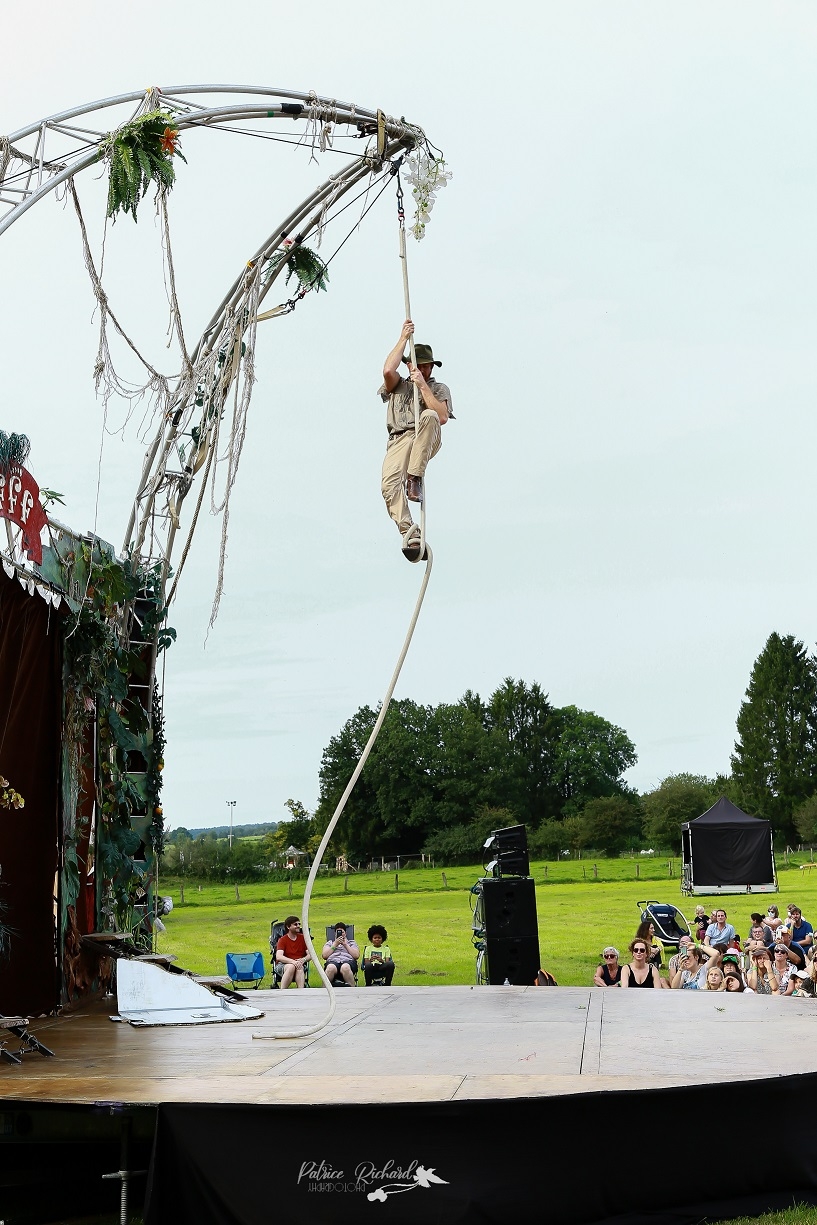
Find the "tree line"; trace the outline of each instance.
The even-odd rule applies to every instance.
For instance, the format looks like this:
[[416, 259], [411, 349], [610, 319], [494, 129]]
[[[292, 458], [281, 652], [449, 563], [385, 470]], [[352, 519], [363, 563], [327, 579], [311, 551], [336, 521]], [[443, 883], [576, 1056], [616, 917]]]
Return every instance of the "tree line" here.
[[[573, 706], [555, 707], [539, 684], [507, 678], [487, 700], [468, 690], [456, 704], [422, 705], [407, 699], [392, 703], [377, 741], [332, 840], [331, 851], [361, 865], [374, 858], [426, 852], [442, 863], [478, 863], [487, 833], [504, 825], [525, 823], [532, 853], [548, 858], [585, 849], [607, 854], [648, 847], [679, 853], [682, 824], [699, 816], [723, 794], [751, 815], [769, 819], [779, 845], [817, 842], [817, 660], [797, 638], [772, 633], [754, 664], [738, 717], [730, 773], [713, 777], [681, 772], [670, 775], [641, 796], [623, 778], [638, 757], [627, 732], [599, 715]], [[321, 756], [319, 803], [313, 815], [298, 801], [288, 800], [291, 817], [243, 855], [259, 866], [281, 861], [287, 843], [314, 852], [378, 717], [375, 709], [363, 705], [332, 738]], [[207, 871], [224, 871], [225, 859], [211, 847], [196, 857], [213, 861]]]

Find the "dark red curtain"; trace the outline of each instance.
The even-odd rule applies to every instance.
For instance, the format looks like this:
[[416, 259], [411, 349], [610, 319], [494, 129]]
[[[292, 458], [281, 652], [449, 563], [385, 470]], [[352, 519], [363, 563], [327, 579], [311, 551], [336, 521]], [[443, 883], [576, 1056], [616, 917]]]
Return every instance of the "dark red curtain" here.
[[58, 979], [56, 953], [55, 883], [58, 859], [61, 707], [61, 617], [36, 594], [31, 595], [0, 568], [0, 772], [25, 799], [24, 809], [0, 810], [0, 901], [4, 909], [0, 920], [13, 929], [6, 954], [0, 956], [0, 1013], [34, 1015], [52, 1010], [58, 1001]]

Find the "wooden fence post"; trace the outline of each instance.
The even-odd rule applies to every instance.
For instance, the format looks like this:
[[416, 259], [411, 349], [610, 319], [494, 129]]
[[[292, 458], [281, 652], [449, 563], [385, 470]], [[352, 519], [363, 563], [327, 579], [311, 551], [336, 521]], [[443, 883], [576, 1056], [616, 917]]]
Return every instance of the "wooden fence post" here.
[[238, 883], [236, 883], [235, 886], [235, 899], [236, 901], [240, 901], [240, 896]]
[[583, 879], [586, 880], [586, 868], [584, 864], [583, 867]]
[[184, 892], [184, 884], [182, 880], [180, 883], [180, 902], [182, 905], [185, 903]]
[[640, 865], [637, 861], [636, 864], [636, 879], [639, 879], [640, 871]]
[[593, 866], [593, 874], [595, 879], [598, 879], [598, 868], [596, 863], [594, 863]]
[[344, 890], [343, 888], [344, 893], [348, 893], [348, 875], [344, 875]]
[[290, 876], [288, 883], [288, 895], [291, 899], [292, 895], [292, 879]]
[[399, 887], [399, 876], [398, 872], [395, 872], [395, 881], [394, 888], [395, 886], [395, 891], [398, 891]]
[[548, 873], [548, 866], [546, 863], [544, 866], [544, 878], [547, 879]]
[[443, 888], [447, 890], [449, 888], [446, 874], [444, 871], [441, 873], [442, 877]]

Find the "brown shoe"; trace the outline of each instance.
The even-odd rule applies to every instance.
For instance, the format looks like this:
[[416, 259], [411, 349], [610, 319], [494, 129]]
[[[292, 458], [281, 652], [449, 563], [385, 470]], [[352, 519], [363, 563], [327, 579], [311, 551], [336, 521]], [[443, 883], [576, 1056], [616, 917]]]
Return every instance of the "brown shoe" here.
[[422, 502], [422, 478], [408, 474], [406, 480], [406, 496], [408, 500], [417, 503]]

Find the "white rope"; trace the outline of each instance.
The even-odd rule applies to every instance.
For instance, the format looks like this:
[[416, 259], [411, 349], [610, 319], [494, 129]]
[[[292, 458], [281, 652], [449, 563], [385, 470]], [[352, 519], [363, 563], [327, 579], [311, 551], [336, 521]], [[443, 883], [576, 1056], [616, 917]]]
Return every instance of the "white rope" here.
[[335, 991], [318, 957], [309, 932], [309, 909], [313, 887], [323, 855], [380, 732], [413, 636], [430, 577], [433, 561], [432, 549], [428, 548], [427, 564], [418, 597], [405, 639], [376, 721], [359, 760], [324, 834], [309, 872], [305, 890], [302, 914], [302, 929], [311, 960], [330, 997], [329, 1009], [321, 1020], [307, 1027], [271, 1033], [253, 1033], [253, 1039], [279, 1039], [304, 1037], [316, 1033], [327, 1026], [334, 1015], [336, 1004]]
[[[418, 597], [405, 639], [376, 721], [359, 760], [322, 838], [309, 873], [305, 890], [302, 914], [302, 929], [311, 960], [325, 988], [330, 992], [330, 1002], [328, 1012], [319, 1022], [304, 1028], [269, 1034], [254, 1033], [252, 1038], [291, 1038], [308, 1036], [319, 1031], [327, 1026], [334, 1015], [336, 1004], [335, 990], [316, 954], [309, 931], [309, 908], [314, 882], [328, 844], [380, 732], [413, 636], [430, 577], [433, 561], [432, 550], [425, 544], [425, 480], [423, 475], [421, 510], [421, 539], [418, 560], [427, 559], [426, 568]], [[405, 318], [411, 318], [405, 228], [401, 214], [399, 231], [404, 293]], [[414, 382], [415, 441], [418, 435], [420, 410], [418, 386]], [[412, 368], [416, 368], [414, 339], [409, 337]]]

